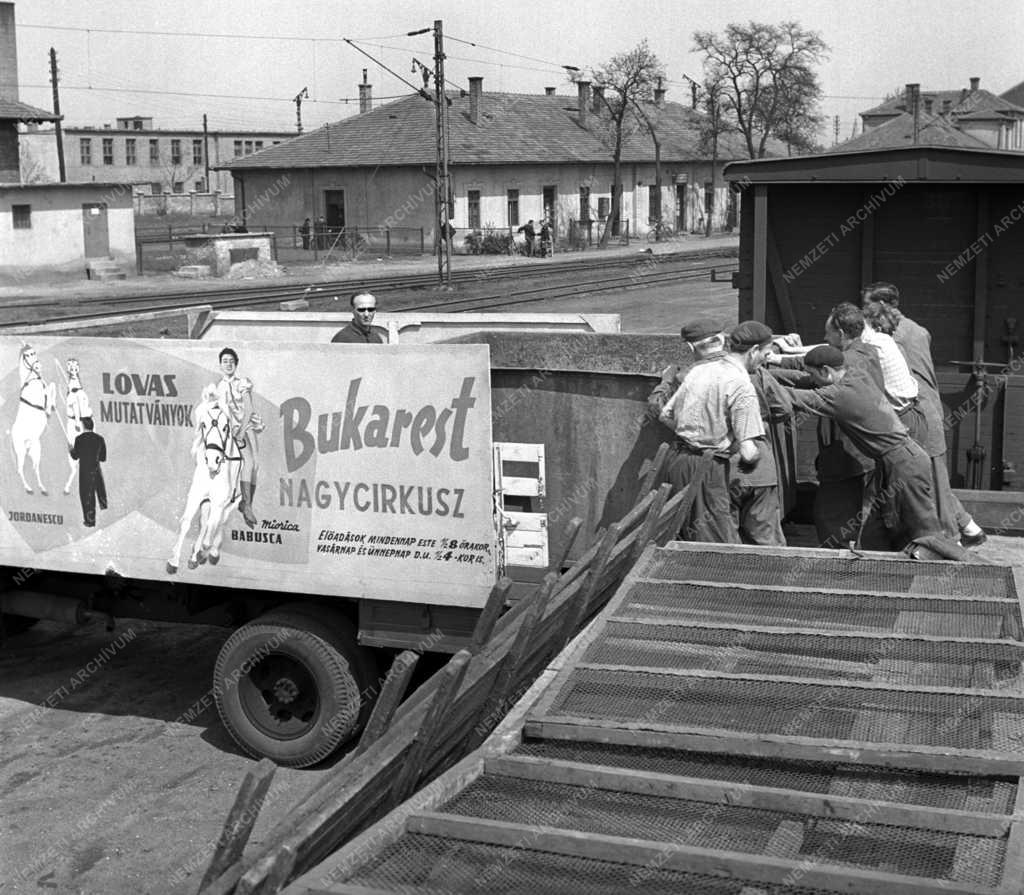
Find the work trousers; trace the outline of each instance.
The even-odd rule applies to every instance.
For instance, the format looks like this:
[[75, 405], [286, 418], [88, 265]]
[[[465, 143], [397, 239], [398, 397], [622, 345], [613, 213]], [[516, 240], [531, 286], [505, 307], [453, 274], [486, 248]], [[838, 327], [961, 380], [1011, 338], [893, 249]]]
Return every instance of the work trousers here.
[[107, 509], [107, 496], [101, 468], [97, 465], [93, 470], [80, 470], [78, 485], [84, 525], [88, 527], [94, 527], [96, 522], [96, 505], [98, 500], [100, 509]]
[[973, 519], [953, 492], [951, 487], [948, 467], [945, 453], [931, 458], [932, 472], [937, 512], [945, 534], [954, 539], [959, 538], [960, 534]]
[[767, 486], [752, 486], [740, 484], [734, 480], [731, 486], [731, 505], [733, 520], [743, 543], [770, 546], [787, 546], [781, 523], [781, 510], [777, 485]]
[[703, 454], [695, 453], [677, 445], [668, 467], [667, 477], [676, 493], [689, 486], [693, 486], [693, 498], [691, 508], [682, 522], [678, 536], [680, 540], [725, 543], [741, 543], [739, 532], [733, 517], [730, 499], [729, 484], [730, 464], [727, 458], [714, 457], [707, 468], [706, 474], [701, 475], [701, 471], [707, 461], [702, 462]]
[[943, 529], [938, 517], [932, 481], [932, 462], [920, 445], [908, 439], [904, 445], [889, 451], [876, 461], [875, 487], [884, 504], [883, 517], [891, 533], [895, 547], [900, 550], [909, 542], [921, 537], [943, 535]]
[[865, 504], [865, 489], [873, 472], [839, 479], [825, 479], [820, 482], [816, 493], [813, 511], [815, 525], [820, 547], [844, 548], [851, 542], [859, 542], [859, 548], [870, 550], [890, 550], [890, 536], [882, 520], [882, 508], [877, 500], [870, 500]]

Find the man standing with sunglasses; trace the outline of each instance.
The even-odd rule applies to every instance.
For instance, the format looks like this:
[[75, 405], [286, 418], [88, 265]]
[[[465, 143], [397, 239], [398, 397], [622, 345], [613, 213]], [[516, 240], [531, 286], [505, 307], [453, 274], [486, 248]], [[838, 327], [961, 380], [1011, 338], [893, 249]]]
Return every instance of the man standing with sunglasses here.
[[353, 311], [353, 320], [332, 338], [332, 343], [383, 344], [384, 340], [380, 335], [371, 328], [376, 310], [376, 298], [368, 292], [358, 292], [351, 296], [350, 301]]

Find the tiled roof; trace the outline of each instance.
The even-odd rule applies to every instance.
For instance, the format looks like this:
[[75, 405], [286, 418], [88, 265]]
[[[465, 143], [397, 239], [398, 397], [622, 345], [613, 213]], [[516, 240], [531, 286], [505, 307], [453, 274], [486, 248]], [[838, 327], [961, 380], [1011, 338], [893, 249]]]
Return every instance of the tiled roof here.
[[0, 120], [14, 120], [28, 122], [57, 121], [60, 116], [33, 106], [14, 100], [0, 98]]
[[[887, 149], [913, 145], [913, 116], [904, 112], [894, 118], [836, 146], [833, 152], [846, 152]], [[991, 149], [985, 144], [976, 138], [961, 131], [940, 115], [928, 116], [921, 114], [917, 141], [919, 145]]]
[[[609, 163], [611, 151], [599, 139], [596, 128], [580, 125], [576, 96], [482, 93], [478, 124], [471, 123], [469, 96], [450, 95], [450, 160], [453, 165], [549, 163]], [[233, 170], [269, 168], [360, 167], [434, 164], [436, 159], [435, 114], [434, 105], [415, 94], [340, 121], [224, 165]], [[679, 104], [666, 102], [658, 113], [662, 161], [675, 162], [709, 158], [710, 150], [702, 148], [700, 130], [704, 115]], [[621, 154], [626, 163], [654, 161], [654, 145], [645, 128], [628, 138]], [[723, 161], [747, 157], [737, 136], [729, 134], [719, 137], [719, 156]]]
[[[935, 113], [942, 111], [944, 101], [950, 102], [950, 113], [960, 118], [978, 112], [1000, 113], [1004, 112], [1024, 114], [1024, 108], [1004, 95], [1000, 97], [984, 89], [972, 90], [937, 91], [921, 91], [920, 96], [922, 110], [926, 100], [932, 100], [932, 108]], [[909, 111], [904, 94], [891, 98], [871, 109], [861, 113], [861, 117], [873, 117], [896, 114]], [[986, 118], [998, 117], [990, 114]]]
[[1013, 87], [1001, 94], [1001, 98], [1020, 106], [1024, 106], [1024, 80]]

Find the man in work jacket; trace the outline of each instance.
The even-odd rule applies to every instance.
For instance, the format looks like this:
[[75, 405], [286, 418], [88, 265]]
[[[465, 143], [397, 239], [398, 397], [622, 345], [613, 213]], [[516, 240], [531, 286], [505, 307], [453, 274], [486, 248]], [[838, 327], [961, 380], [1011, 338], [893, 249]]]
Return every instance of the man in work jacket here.
[[899, 289], [891, 283], [875, 282], [862, 289], [862, 303], [880, 302], [889, 306], [897, 320], [892, 336], [903, 353], [909, 368], [919, 387], [920, 404], [928, 430], [925, 448], [930, 458], [938, 514], [944, 530], [951, 537], [958, 536], [965, 547], [978, 547], [988, 539], [985, 533], [966, 510], [951, 489], [946, 458], [947, 448], [942, 407], [931, 351], [931, 335], [927, 329], [901, 313]]
[[668, 480], [678, 491], [693, 483], [696, 490], [691, 510], [679, 535], [683, 540], [740, 543], [740, 535], [731, 509], [730, 480], [733, 454], [738, 454], [743, 470], [753, 469], [761, 456], [757, 441], [765, 435], [756, 393], [750, 379], [744, 355], [725, 353], [725, 335], [721, 326], [712, 321], [702, 320], [683, 326], [681, 336], [690, 346], [698, 360], [687, 372], [680, 386], [664, 405], [659, 418], [675, 432], [675, 454], [669, 463]]
[[[810, 390], [790, 389], [795, 409], [807, 411], [834, 421], [849, 441], [876, 463], [874, 486], [883, 499], [883, 519], [896, 547], [902, 548], [919, 541], [935, 542], [943, 539], [941, 525], [936, 514], [929, 459], [926, 453], [909, 435], [907, 428], [901, 423], [883, 391], [865, 369], [846, 369], [843, 352], [831, 346], [817, 346], [804, 357], [804, 364], [814, 387]], [[959, 558], [965, 553], [953, 542], [947, 540], [942, 555]]]

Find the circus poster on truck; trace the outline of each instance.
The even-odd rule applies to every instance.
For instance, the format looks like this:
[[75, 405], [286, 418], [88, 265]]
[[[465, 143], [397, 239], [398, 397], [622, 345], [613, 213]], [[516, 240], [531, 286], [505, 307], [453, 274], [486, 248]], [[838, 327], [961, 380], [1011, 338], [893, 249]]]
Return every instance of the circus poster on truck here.
[[0, 337], [0, 437], [7, 443], [0, 462], [0, 564], [161, 580], [456, 605], [481, 605], [496, 577], [496, 548], [493, 515], [489, 356], [487, 346], [310, 345], [245, 342], [223, 345], [194, 341], [27, 337]]

